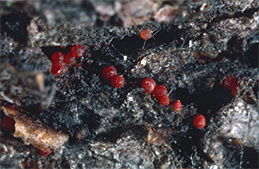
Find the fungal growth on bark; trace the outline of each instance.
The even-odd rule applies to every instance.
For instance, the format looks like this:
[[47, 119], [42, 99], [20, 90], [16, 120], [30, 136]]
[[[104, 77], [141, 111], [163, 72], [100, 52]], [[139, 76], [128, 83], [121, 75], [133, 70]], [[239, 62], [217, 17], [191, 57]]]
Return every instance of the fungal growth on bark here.
[[67, 168], [71, 169], [84, 168], [247, 168], [258, 168], [259, 140], [258, 90], [259, 82], [258, 54], [259, 36], [259, 2], [250, 0], [223, 0], [219, 1], [185, 0], [163, 1], [152, 0], [110, 1], [87, 1], [83, 0], [65, 1], [43, 1], [9, 0], [0, 2], [0, 116], [1, 123], [0, 138], [0, 168]]

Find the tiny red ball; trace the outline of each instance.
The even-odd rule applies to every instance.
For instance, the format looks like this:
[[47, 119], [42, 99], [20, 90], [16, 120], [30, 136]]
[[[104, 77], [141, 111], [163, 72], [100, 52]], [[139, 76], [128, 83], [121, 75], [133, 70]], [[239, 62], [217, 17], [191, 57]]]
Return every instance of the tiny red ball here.
[[236, 80], [231, 76], [229, 76], [225, 79], [227, 80], [224, 80], [222, 84], [226, 89], [230, 89], [231, 90], [236, 84]]
[[39, 149], [38, 150], [41, 155], [47, 156], [51, 154], [52, 152], [51, 148], [49, 151], [43, 151]]
[[168, 96], [162, 96], [160, 100], [159, 99], [160, 104], [166, 106], [170, 104], [170, 100]]
[[53, 75], [57, 76], [62, 74], [65, 70], [64, 64], [62, 63], [53, 63], [52, 66], [51, 71]]
[[163, 97], [161, 96], [166, 96], [167, 94], [167, 90], [165, 86], [161, 85], [157, 85], [152, 93], [151, 93], [153, 97], [157, 99], [161, 99]]
[[110, 81], [113, 76], [117, 75], [117, 71], [115, 67], [113, 66], [107, 66], [103, 69], [102, 73], [105, 80], [106, 79], [108, 81]]
[[72, 54], [72, 53], [69, 52], [65, 54], [64, 57], [64, 63], [69, 64], [73, 64], [75, 62], [75, 58]]
[[53, 63], [63, 62], [64, 60], [64, 54], [60, 52], [56, 52], [52, 55], [52, 59]]
[[111, 82], [112, 86], [116, 88], [120, 88], [124, 85], [125, 81], [125, 79], [120, 75], [116, 75], [111, 78]]
[[147, 40], [151, 38], [152, 36], [152, 31], [148, 29], [144, 29], [142, 30], [140, 35], [142, 39]]
[[206, 125], [206, 119], [203, 115], [199, 114], [195, 116], [193, 120], [193, 124], [197, 129], [201, 129], [205, 127]]
[[145, 89], [144, 93], [145, 92], [150, 93], [153, 93], [151, 92], [155, 89], [156, 85], [155, 81], [154, 80], [150, 78], [147, 78], [143, 80], [141, 86], [141, 87]]
[[239, 85], [236, 85], [232, 88], [231, 93], [233, 97], [236, 95], [237, 86]]
[[170, 105], [172, 105], [174, 109], [179, 110], [181, 109], [182, 104], [180, 100], [176, 100]]
[[1, 121], [1, 129], [5, 131], [14, 131], [15, 127], [15, 123], [14, 119], [7, 116], [5, 116]]
[[83, 45], [75, 45], [71, 48], [71, 52], [75, 58], [80, 58], [85, 52], [85, 46]]

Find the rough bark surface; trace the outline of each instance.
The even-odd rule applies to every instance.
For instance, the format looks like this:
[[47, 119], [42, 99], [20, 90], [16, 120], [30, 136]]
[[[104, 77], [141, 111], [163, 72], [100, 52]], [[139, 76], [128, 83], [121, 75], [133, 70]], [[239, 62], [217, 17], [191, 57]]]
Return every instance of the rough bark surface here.
[[[41, 125], [52, 131], [58, 131], [66, 137], [64, 142], [56, 147], [50, 156], [42, 156], [33, 145], [25, 145], [22, 140], [14, 137], [12, 132], [0, 131], [0, 164], [1, 168], [156, 168], [259, 168], [259, 129], [258, 90], [259, 80], [258, 61], [259, 31], [259, 0], [223, 0], [219, 1], [189, 0], [164, 1], [144, 0], [122, 1], [87, 1], [81, 0], [67, 1], [59, 0], [55, 1], [47, 0], [42, 1], [8, 0], [0, 3], [0, 92], [1, 120], [6, 115], [4, 108], [8, 106], [19, 110], [22, 115], [18, 117], [24, 129], [19, 130], [20, 135], [27, 134], [26, 139], [30, 141], [30, 134], [26, 133], [36, 125], [39, 130], [46, 131]], [[82, 44], [86, 46], [86, 50], [82, 57], [76, 59], [76, 63], [59, 76], [52, 75], [51, 70], [52, 63], [51, 58], [52, 54], [59, 51], [63, 53], [69, 52], [74, 44]], [[144, 78], [153, 78], [157, 85], [163, 85], [167, 88], [170, 101], [180, 100], [183, 106], [179, 111], [170, 106], [163, 106], [140, 86]], [[125, 79], [125, 85], [118, 90], [102, 77], [102, 69], [112, 64]], [[207, 125], [202, 129], [197, 129], [193, 124], [193, 117], [198, 114], [205, 115]], [[230, 75], [237, 81], [236, 93], [223, 87], [222, 83]], [[151, 30], [153, 37], [145, 41], [140, 36], [142, 29]], [[47, 133], [43, 140], [52, 140], [54, 136]], [[38, 147], [42, 146], [40, 140], [36, 140]], [[37, 135], [32, 136], [39, 139]]]

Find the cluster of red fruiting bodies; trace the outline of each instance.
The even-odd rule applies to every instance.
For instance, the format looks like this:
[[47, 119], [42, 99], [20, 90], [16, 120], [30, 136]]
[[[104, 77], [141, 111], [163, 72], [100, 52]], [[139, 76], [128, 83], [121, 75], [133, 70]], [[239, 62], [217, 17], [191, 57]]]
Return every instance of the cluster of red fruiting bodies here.
[[[165, 86], [161, 85], [156, 85], [155, 81], [154, 80], [150, 78], [147, 78], [142, 81], [141, 87], [144, 88], [144, 92], [151, 93], [152, 97], [158, 99], [160, 104], [166, 106], [170, 104], [170, 100], [168, 96], [167, 95], [167, 90]], [[203, 115], [199, 114], [195, 116], [193, 120], [193, 123], [196, 128], [201, 129], [205, 127], [206, 125], [206, 119]], [[170, 105], [177, 111], [181, 110], [181, 107], [182, 105], [180, 100], [176, 100]]]
[[[147, 78], [142, 81], [141, 87], [144, 88], [144, 92], [151, 93], [152, 97], [158, 99], [160, 104], [166, 106], [170, 104], [170, 100], [168, 96], [167, 95], [168, 92], [165, 86], [161, 85], [156, 85], [156, 83], [153, 79], [149, 78]], [[125, 81], [125, 80], [123, 77], [123, 76], [117, 74], [117, 69], [113, 66], [110, 65], [105, 67], [102, 72], [104, 80], [111, 81], [111, 85], [116, 88], [120, 88], [124, 85]], [[194, 117], [193, 123], [196, 128], [200, 129], [205, 127], [206, 125], [206, 120], [204, 116], [199, 114]], [[176, 100], [171, 104], [174, 109], [178, 111], [181, 110], [182, 105], [180, 100]]]
[[120, 88], [124, 85], [125, 81], [126, 80], [122, 77], [124, 76], [118, 75], [117, 74], [117, 69], [113, 66], [107, 66], [103, 69], [102, 73], [105, 80], [110, 81], [111, 81], [111, 85], [116, 88]]
[[[152, 97], [158, 100], [160, 104], [166, 106], [170, 104], [170, 100], [168, 96], [167, 95], [168, 92], [165, 86], [161, 85], [156, 85], [156, 83], [153, 79], [149, 78], [147, 78], [142, 81], [141, 87], [144, 88], [144, 92], [151, 93]], [[180, 101], [181, 100], [177, 100], [173, 102], [172, 105], [176, 110], [180, 110], [182, 105]]]
[[71, 48], [71, 52], [70, 52], [64, 54], [61, 52], [56, 52], [53, 54], [51, 59], [53, 63], [52, 62], [52, 66], [51, 70], [52, 74], [56, 76], [60, 75], [66, 71], [69, 67], [76, 63], [76, 59], [81, 57], [85, 52], [85, 46], [83, 45], [75, 45]]
[[233, 78], [235, 77], [229, 76], [223, 81], [222, 85], [227, 89], [231, 90], [232, 96], [235, 96], [236, 92], [236, 89], [238, 85], [238, 81], [237, 83], [236, 80]]
[[[74, 64], [76, 58], [80, 58], [85, 52], [84, 45], [74, 45], [71, 50], [71, 53], [64, 54], [60, 52], [55, 52], [52, 56], [52, 60], [53, 62], [51, 72], [55, 75], [59, 75], [63, 73], [66, 69], [68, 67]], [[155, 98], [159, 100], [160, 104], [166, 106], [170, 104], [170, 100], [166, 93], [168, 93], [166, 87], [162, 85], [156, 85], [156, 83], [152, 78], [147, 78], [142, 81], [141, 87], [144, 88], [144, 92], [150, 93]], [[121, 75], [117, 75], [117, 69], [113, 66], [108, 66], [103, 69], [102, 73], [105, 80], [110, 81], [113, 87], [117, 88], [121, 88], [125, 83], [125, 79]], [[5, 131], [14, 131], [15, 127], [15, 123], [14, 119], [6, 116], [1, 120], [1, 129]], [[233, 97], [236, 93], [236, 89], [238, 84], [232, 76], [228, 76], [223, 82], [222, 85], [227, 89], [232, 90]], [[193, 124], [196, 128], [201, 129], [206, 126], [206, 119], [203, 115], [199, 114], [193, 118]], [[175, 110], [180, 110], [182, 105], [180, 100], [176, 100], [171, 104]], [[52, 153], [52, 149], [46, 152], [39, 150], [39, 154], [48, 156]]]

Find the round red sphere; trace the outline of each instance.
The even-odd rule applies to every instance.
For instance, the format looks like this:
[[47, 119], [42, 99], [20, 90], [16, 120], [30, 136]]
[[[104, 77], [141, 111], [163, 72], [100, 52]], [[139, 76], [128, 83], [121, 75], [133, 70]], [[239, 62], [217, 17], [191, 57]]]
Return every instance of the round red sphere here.
[[205, 127], [206, 125], [206, 119], [203, 115], [199, 114], [195, 116], [193, 120], [193, 124], [196, 128], [201, 129]]
[[152, 36], [152, 31], [149, 29], [144, 29], [142, 30], [140, 35], [142, 39], [147, 40], [151, 38]]
[[177, 110], [180, 110], [182, 105], [181, 101], [179, 100], [175, 100], [172, 104], [173, 108]]
[[113, 66], [107, 66], [103, 69], [102, 73], [105, 80], [106, 79], [108, 81], [110, 81], [113, 76], [117, 75], [117, 71], [115, 67]]
[[47, 156], [51, 154], [52, 152], [51, 148], [49, 151], [43, 151], [39, 149], [38, 150], [41, 155]]
[[160, 104], [166, 106], [170, 104], [170, 100], [168, 96], [162, 96], [160, 100], [159, 99]]
[[231, 76], [229, 76], [225, 79], [227, 80], [224, 80], [222, 84], [226, 89], [230, 89], [231, 90], [236, 84], [236, 80]]
[[15, 129], [15, 123], [14, 119], [7, 116], [5, 116], [1, 121], [1, 129], [5, 131], [14, 131]]
[[79, 45], [75, 45], [71, 48], [71, 52], [75, 58], [80, 58], [85, 52], [85, 45], [83, 45], [77, 44]]
[[62, 74], [65, 70], [65, 68], [64, 63], [59, 63], [61, 62], [57, 63], [53, 63], [52, 66], [51, 71], [53, 75], [57, 76]]
[[145, 92], [149, 93], [153, 92], [154, 88], [155, 90], [156, 84], [154, 80], [150, 78], [147, 78], [143, 80], [141, 86], [141, 87], [145, 89], [144, 93]]
[[60, 52], [55, 52], [52, 56], [52, 58], [51, 58], [53, 62], [53, 63], [64, 62], [64, 54]]
[[112, 86], [116, 88], [120, 88], [124, 85], [125, 81], [125, 79], [120, 75], [116, 75], [111, 78], [111, 82]]
[[167, 90], [165, 86], [161, 85], [157, 85], [152, 93], [151, 93], [153, 97], [157, 99], [161, 99], [162, 97], [167, 95]]
[[69, 52], [65, 54], [64, 57], [64, 63], [69, 64], [71, 64], [75, 63], [75, 58], [72, 54], [72, 53]]

